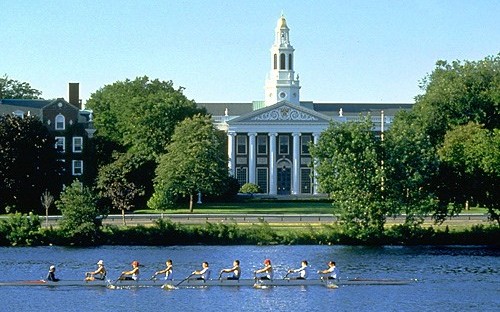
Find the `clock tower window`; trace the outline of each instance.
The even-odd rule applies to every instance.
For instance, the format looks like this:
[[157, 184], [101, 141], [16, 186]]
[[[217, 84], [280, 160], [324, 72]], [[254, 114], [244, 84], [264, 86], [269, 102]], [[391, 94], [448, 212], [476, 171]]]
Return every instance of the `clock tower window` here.
[[292, 70], [293, 70], [293, 55], [291, 54], [289, 54], [289, 58], [288, 60], [289, 66], [288, 66], [289, 68], [287, 69]]
[[277, 54], [274, 54], [274, 58], [273, 62], [274, 66], [274, 70], [278, 69], [277, 68]]
[[284, 70], [286, 69], [285, 67], [286, 61], [286, 57], [284, 53], [281, 53], [280, 56], [280, 70]]

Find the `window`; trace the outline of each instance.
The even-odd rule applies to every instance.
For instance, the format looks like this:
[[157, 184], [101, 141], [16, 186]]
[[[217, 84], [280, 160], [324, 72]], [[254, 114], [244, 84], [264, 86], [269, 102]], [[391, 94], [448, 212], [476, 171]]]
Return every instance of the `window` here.
[[309, 135], [302, 135], [301, 138], [301, 154], [305, 155], [309, 155], [309, 145], [311, 141], [311, 136]]
[[301, 188], [301, 193], [304, 194], [310, 194], [312, 191], [311, 187], [312, 183], [311, 170], [310, 168], [302, 168], [301, 171], [301, 184], [300, 182]]
[[81, 153], [83, 149], [83, 137], [73, 137], [73, 152], [76, 153]]
[[267, 168], [257, 168], [257, 184], [260, 188], [263, 193], [268, 193], [268, 185], [267, 172]]
[[267, 153], [267, 137], [263, 135], [259, 135], [258, 137], [257, 135], [257, 154], [260, 155], [266, 155]]
[[281, 53], [280, 56], [280, 70], [284, 70], [285, 68], [286, 61], [286, 57], [284, 53]]
[[63, 115], [59, 114], [55, 117], [55, 130], [64, 130], [65, 128], [65, 117]]
[[55, 148], [57, 152], [61, 153], [65, 153], [65, 137], [55, 137]]
[[82, 175], [83, 173], [83, 161], [81, 160], [73, 160], [72, 163], [72, 174], [75, 175]]
[[237, 154], [246, 154], [247, 152], [247, 137], [243, 135], [237, 135], [236, 139], [237, 143]]
[[276, 71], [277, 67], [277, 54], [274, 54], [273, 59], [273, 64], [274, 64], [273, 66]]
[[288, 155], [289, 153], [289, 136], [285, 135], [280, 135], [279, 138], [279, 154], [284, 155]]
[[289, 70], [293, 70], [293, 55], [291, 54], [289, 54], [288, 65], [289, 69], [288, 67]]
[[236, 170], [236, 178], [241, 188], [246, 182], [247, 184], [247, 167], [237, 167]]

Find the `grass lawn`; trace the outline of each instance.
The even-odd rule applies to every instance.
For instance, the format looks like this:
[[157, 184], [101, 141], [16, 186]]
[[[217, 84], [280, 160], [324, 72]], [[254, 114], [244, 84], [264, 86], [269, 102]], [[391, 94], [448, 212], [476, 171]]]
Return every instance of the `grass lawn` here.
[[[213, 203], [195, 204], [194, 209], [194, 213], [207, 214], [293, 214], [333, 214], [333, 208], [332, 203], [325, 201], [241, 201], [243, 202], [225, 203]], [[189, 213], [189, 211], [187, 207], [180, 207], [177, 209], [172, 209], [161, 211], [145, 209], [135, 210], [134, 213], [165, 213], [180, 214]], [[461, 212], [464, 214], [483, 214], [487, 213], [487, 209], [483, 208], [474, 207], [469, 210]]]

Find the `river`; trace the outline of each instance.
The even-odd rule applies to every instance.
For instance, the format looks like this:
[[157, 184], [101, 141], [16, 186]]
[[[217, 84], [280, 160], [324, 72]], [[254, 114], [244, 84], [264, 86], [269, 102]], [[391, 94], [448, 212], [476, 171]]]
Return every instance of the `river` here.
[[439, 311], [500, 311], [500, 249], [479, 246], [358, 247], [348, 246], [182, 246], [164, 247], [108, 246], [93, 248], [48, 247], [0, 248], [0, 260], [4, 269], [2, 281], [39, 279], [45, 276], [49, 266], [54, 263], [57, 267], [57, 277], [63, 279], [83, 279], [83, 272], [94, 269], [98, 260], [104, 259], [110, 279], [115, 279], [121, 271], [128, 270], [133, 259], [141, 262], [141, 276], [147, 280], [155, 270], [161, 269], [168, 258], [174, 261], [176, 279], [182, 279], [192, 271], [201, 267], [201, 262], [208, 261], [215, 276], [221, 268], [231, 266], [233, 259], [240, 259], [244, 278], [252, 278], [251, 271], [259, 267], [265, 258], [270, 258], [275, 268], [275, 279], [283, 276], [288, 268], [300, 266], [301, 260], [308, 259], [312, 272], [325, 268], [329, 260], [335, 260], [343, 278], [371, 278], [418, 279], [417, 283], [405, 285], [342, 286], [336, 290], [320, 286], [298, 287], [273, 287], [265, 289], [256, 289], [249, 287], [232, 287], [190, 288], [166, 291], [159, 288], [115, 289], [83, 287], [24, 287], [2, 286], [0, 311], [230, 311]]

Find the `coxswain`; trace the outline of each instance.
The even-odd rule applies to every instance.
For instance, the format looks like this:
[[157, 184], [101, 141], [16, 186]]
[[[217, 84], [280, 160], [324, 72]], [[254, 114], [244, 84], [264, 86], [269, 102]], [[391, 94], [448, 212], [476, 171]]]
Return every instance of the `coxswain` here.
[[199, 280], [203, 280], [206, 281], [210, 279], [211, 269], [210, 271], [208, 262], [203, 262], [202, 265], [202, 269], [200, 270], [193, 271], [191, 275], [193, 275], [200, 276], [195, 279]]
[[338, 277], [339, 273], [339, 271], [337, 267], [336, 268], [336, 264], [334, 261], [330, 261], [329, 263], [328, 261], [328, 268], [324, 270], [321, 270], [317, 272], [319, 274], [328, 275], [328, 279], [335, 279]]
[[139, 276], [139, 262], [137, 261], [133, 261], [132, 264], [132, 270], [128, 271], [123, 271], [120, 278], [122, 280], [138, 280]]
[[173, 278], [173, 270], [172, 259], [171, 261], [170, 259], [166, 261], [166, 268], [162, 270], [158, 271], [154, 273], [154, 276], [161, 274], [165, 274], [165, 280], [172, 280]]
[[264, 265], [264, 267], [260, 269], [254, 271], [254, 275], [255, 274], [265, 273], [265, 275], [258, 277], [258, 279], [263, 280], [272, 280], [273, 278], [273, 270], [270, 259], [265, 259], [263, 263]]
[[95, 271], [91, 272], [88, 272], [87, 271], [85, 280], [90, 281], [94, 280], [95, 279], [101, 280], [105, 280], [106, 276], [106, 269], [105, 269], [103, 260], [99, 260], [97, 263], [98, 267]]
[[306, 279], [308, 276], [309, 270], [308, 265], [308, 261], [304, 260], [301, 263], [301, 267], [297, 269], [292, 269], [288, 270], [288, 274], [287, 275], [291, 273], [299, 273], [299, 276], [294, 278], [297, 279]]
[[234, 260], [233, 262], [233, 266], [232, 268], [224, 269], [220, 271], [220, 275], [222, 275], [224, 273], [233, 273], [232, 276], [227, 277], [226, 279], [229, 280], [239, 280], [239, 279], [241, 275], [240, 261], [238, 260]]
[[51, 265], [49, 269], [49, 271], [46, 278], [47, 281], [58, 282], [59, 280], [59, 279], [55, 277], [55, 273], [56, 269], [54, 265]]

